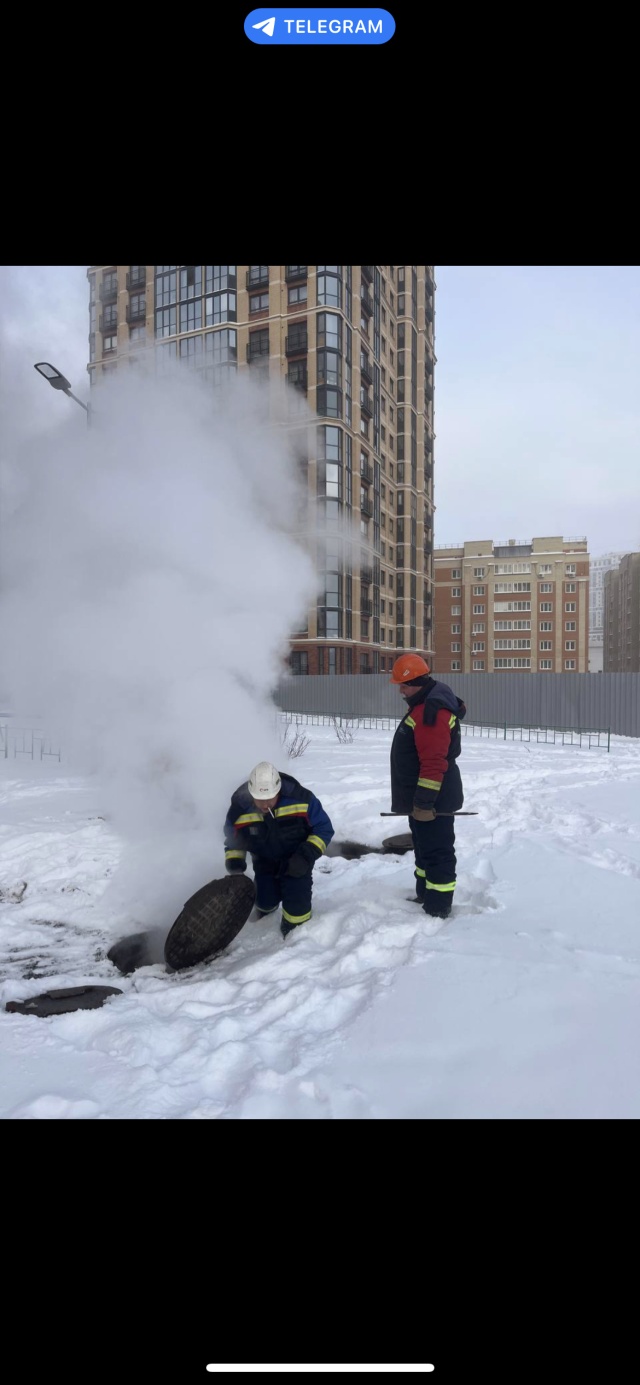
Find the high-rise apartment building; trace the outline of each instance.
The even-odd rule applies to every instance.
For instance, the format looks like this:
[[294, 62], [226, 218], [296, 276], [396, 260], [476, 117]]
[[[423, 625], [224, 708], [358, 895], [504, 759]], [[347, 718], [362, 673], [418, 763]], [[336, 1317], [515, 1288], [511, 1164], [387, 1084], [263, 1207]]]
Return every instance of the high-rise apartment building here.
[[[90, 288], [90, 373], [93, 384], [105, 372], [146, 355], [160, 372], [166, 360], [181, 360], [216, 387], [233, 371], [251, 370], [267, 378], [283, 377], [291, 391], [291, 428], [300, 430], [298, 453], [306, 472], [318, 524], [313, 529], [319, 596], [302, 629], [292, 633], [290, 662], [293, 673], [369, 673], [390, 670], [396, 652], [413, 650], [431, 656], [433, 603], [434, 283], [433, 266], [214, 265], [206, 266], [91, 266], [88, 272]], [[300, 429], [299, 391], [304, 395], [316, 420]]]
[[640, 672], [640, 551], [624, 555], [618, 567], [607, 571], [604, 576], [604, 672]]
[[451, 672], [535, 671], [562, 672], [588, 672], [589, 560], [586, 538], [566, 539], [557, 536], [535, 538], [529, 543], [512, 540], [496, 545], [490, 540], [465, 542], [462, 546], [438, 546], [435, 555], [435, 666], [439, 675]]
[[598, 672], [603, 670], [604, 619], [604, 577], [606, 572], [617, 567], [625, 554], [621, 553], [609, 553], [596, 558], [592, 557], [590, 561], [589, 624], [589, 672]]

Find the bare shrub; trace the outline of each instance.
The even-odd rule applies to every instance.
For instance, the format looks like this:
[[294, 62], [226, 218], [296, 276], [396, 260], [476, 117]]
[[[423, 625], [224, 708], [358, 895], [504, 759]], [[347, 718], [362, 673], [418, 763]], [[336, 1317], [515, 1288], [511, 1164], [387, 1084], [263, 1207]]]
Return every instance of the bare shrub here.
[[353, 722], [348, 721], [344, 723], [339, 723], [336, 717], [332, 717], [332, 722], [336, 735], [340, 743], [345, 744], [353, 744], [354, 736]]
[[310, 738], [292, 724], [288, 724], [281, 739], [281, 744], [289, 759], [298, 758], [302, 756], [310, 743]]

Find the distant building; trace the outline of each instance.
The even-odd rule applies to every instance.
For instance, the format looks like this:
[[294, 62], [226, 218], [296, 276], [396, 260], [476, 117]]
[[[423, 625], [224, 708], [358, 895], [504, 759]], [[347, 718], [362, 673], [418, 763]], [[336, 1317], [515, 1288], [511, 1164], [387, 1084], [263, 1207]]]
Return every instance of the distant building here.
[[624, 555], [617, 569], [611, 569], [604, 574], [604, 672], [640, 672], [640, 551]]
[[492, 540], [470, 541], [460, 546], [436, 546], [434, 558], [435, 598], [435, 669], [438, 675], [452, 672], [541, 671], [557, 672], [588, 672], [589, 590], [589, 557], [586, 538], [536, 537], [530, 543], [511, 540], [495, 546]]
[[607, 571], [617, 568], [624, 554], [620, 552], [607, 554], [591, 559], [590, 564], [589, 618], [589, 672], [598, 672], [603, 670], [604, 616], [604, 576]]
[[[296, 438], [296, 450], [317, 515], [319, 532], [308, 542], [318, 576], [318, 598], [290, 638], [290, 669], [293, 674], [377, 673], [390, 671], [397, 652], [417, 651], [432, 657], [433, 582], [432, 578], [434, 443], [435, 293], [434, 266], [312, 265], [96, 265], [88, 267], [90, 324], [88, 369], [93, 387], [110, 372], [145, 363], [158, 374], [174, 360], [195, 371], [213, 390], [237, 371], [259, 379], [283, 379], [289, 388], [287, 426]], [[300, 397], [306, 398], [317, 423], [309, 428]]]

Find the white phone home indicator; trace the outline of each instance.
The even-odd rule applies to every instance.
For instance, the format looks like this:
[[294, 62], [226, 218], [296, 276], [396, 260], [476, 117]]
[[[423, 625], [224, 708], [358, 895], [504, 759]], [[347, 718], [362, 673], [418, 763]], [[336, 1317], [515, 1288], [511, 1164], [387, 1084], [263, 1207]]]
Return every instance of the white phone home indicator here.
[[246, 1372], [373, 1372], [395, 1373], [400, 1372], [432, 1372], [435, 1368], [433, 1364], [404, 1364], [394, 1365], [386, 1364], [382, 1365], [364, 1364], [331, 1364], [323, 1365], [317, 1364], [297, 1365], [287, 1364], [281, 1365], [271, 1364], [259, 1365], [255, 1364], [247, 1365], [238, 1364], [224, 1365], [207, 1364], [206, 1369], [211, 1372], [219, 1371]]

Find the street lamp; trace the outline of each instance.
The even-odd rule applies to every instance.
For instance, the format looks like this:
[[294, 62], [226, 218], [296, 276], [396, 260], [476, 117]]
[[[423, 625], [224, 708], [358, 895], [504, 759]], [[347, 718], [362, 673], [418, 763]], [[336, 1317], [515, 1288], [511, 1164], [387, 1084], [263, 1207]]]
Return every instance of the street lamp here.
[[84, 409], [87, 414], [87, 425], [91, 426], [91, 406], [84, 403], [74, 395], [71, 389], [70, 383], [62, 373], [49, 363], [43, 362], [35, 364], [34, 368], [43, 376], [54, 389], [62, 390], [65, 394], [76, 402]]

